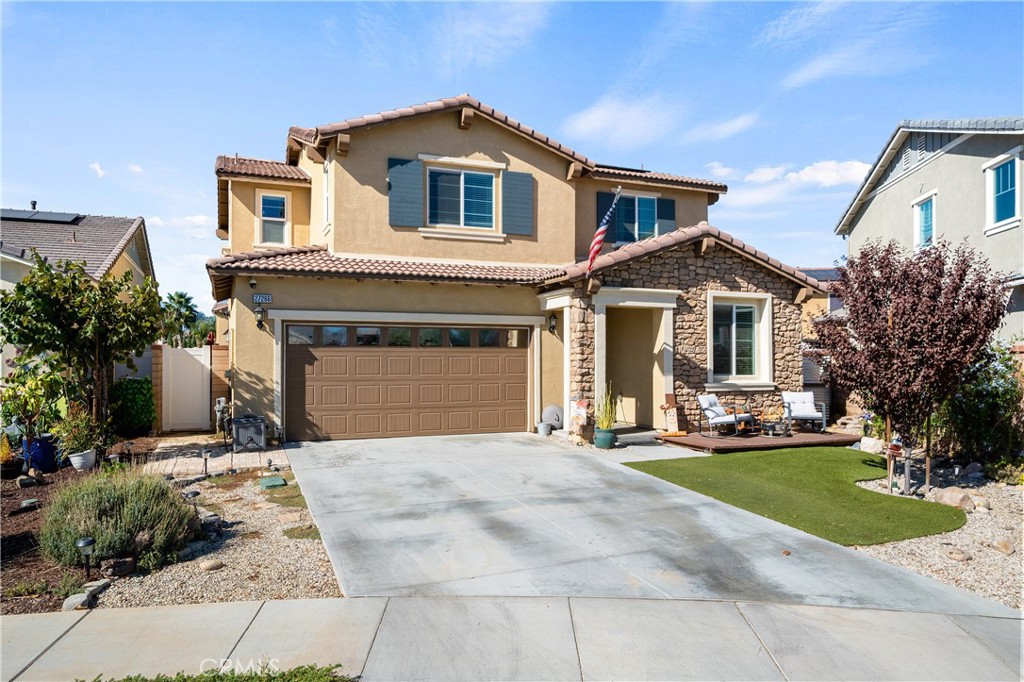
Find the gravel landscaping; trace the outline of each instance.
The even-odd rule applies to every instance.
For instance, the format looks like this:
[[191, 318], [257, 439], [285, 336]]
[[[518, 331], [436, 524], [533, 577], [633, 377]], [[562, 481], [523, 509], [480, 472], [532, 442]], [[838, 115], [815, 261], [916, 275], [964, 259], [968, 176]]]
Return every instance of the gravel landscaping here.
[[288, 494], [261, 492], [258, 487], [259, 472], [253, 471], [229, 477], [212, 478], [184, 488], [183, 492], [198, 490], [197, 504], [221, 516], [224, 524], [223, 535], [198, 548], [193, 557], [148, 575], [119, 578], [100, 597], [98, 607], [126, 607], [276, 599], [342, 597], [333, 569], [307, 509], [304, 504], [290, 475], [286, 473]]
[[[985, 512], [979, 507], [967, 514], [967, 523], [957, 530], [912, 539], [854, 548], [874, 557], [1018, 609], [1022, 607], [1022, 587], [1024, 583], [1024, 552], [1022, 548], [1022, 530], [1024, 526], [1024, 487], [986, 481], [954, 481], [950, 470], [933, 471], [933, 481], [942, 487], [956, 485], [964, 489], [973, 499], [986, 498], [991, 509]], [[885, 494], [886, 480], [858, 482], [859, 487]], [[1008, 555], [994, 547], [1001, 540], [1008, 541], [1014, 552]], [[934, 488], [924, 497], [934, 500]]]

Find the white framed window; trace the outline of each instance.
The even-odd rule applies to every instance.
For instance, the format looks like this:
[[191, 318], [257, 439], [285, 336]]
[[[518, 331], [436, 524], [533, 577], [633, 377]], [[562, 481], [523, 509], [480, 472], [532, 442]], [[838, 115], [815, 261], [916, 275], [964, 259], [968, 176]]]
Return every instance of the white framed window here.
[[914, 222], [914, 248], [924, 248], [932, 245], [936, 238], [936, 224], [937, 190], [933, 189], [929, 192], [918, 197], [911, 203]]
[[772, 336], [771, 295], [765, 294], [722, 292], [708, 292], [708, 382], [712, 384], [728, 383], [733, 384], [763, 384], [772, 382]]
[[428, 221], [430, 225], [450, 227], [476, 228], [493, 230], [496, 224], [495, 217], [495, 186], [496, 175], [492, 172], [484, 172], [450, 168], [430, 167], [428, 171]]
[[256, 227], [255, 244], [260, 245], [291, 245], [291, 222], [290, 217], [291, 199], [290, 192], [285, 191], [257, 190], [256, 195]]
[[331, 184], [330, 159], [326, 158], [323, 165], [322, 181], [323, 185], [323, 232], [328, 231], [331, 225]]
[[658, 198], [657, 194], [643, 195], [630, 195], [622, 194], [620, 198], [614, 215], [615, 231], [615, 239], [617, 243], [627, 243], [641, 240], [654, 236], [657, 232], [657, 202]]
[[986, 162], [982, 167], [985, 178], [985, 192], [986, 212], [985, 235], [996, 234], [1020, 226], [1024, 204], [1021, 195], [1020, 182], [1024, 165], [1021, 160], [1024, 144]]

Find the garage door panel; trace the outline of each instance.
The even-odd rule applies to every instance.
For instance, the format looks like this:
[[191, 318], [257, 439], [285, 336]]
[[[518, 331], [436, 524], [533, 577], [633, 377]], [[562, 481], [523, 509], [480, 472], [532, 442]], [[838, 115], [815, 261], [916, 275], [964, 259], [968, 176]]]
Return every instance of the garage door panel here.
[[[286, 345], [285, 366], [285, 415], [287, 438], [294, 440], [336, 439], [485, 432], [520, 431], [527, 428], [527, 405], [528, 353], [527, 348], [426, 346], [418, 348], [415, 333], [412, 347]], [[316, 333], [316, 342], [323, 338], [322, 332]], [[474, 333], [474, 344], [480, 336]]]

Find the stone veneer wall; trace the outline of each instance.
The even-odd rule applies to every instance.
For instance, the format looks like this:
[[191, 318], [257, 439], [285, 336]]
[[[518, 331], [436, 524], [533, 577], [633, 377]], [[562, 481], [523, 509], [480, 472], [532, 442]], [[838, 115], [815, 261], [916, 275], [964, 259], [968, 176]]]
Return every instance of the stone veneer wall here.
[[[709, 361], [707, 343], [707, 291], [771, 293], [774, 330], [773, 351], [773, 380], [777, 388], [769, 391], [714, 391], [726, 405], [750, 401], [752, 409], [781, 408], [779, 391], [802, 390], [801, 330], [801, 307], [793, 302], [801, 285], [719, 244], [715, 244], [705, 256], [697, 255], [694, 245], [686, 245], [604, 272], [601, 277], [604, 286], [683, 290], [674, 313], [675, 344], [674, 369], [676, 399], [683, 409], [688, 429], [696, 431], [700, 417], [696, 396], [704, 393]], [[584, 284], [577, 283], [572, 294], [571, 395], [594, 401], [594, 313], [592, 299], [586, 292]]]

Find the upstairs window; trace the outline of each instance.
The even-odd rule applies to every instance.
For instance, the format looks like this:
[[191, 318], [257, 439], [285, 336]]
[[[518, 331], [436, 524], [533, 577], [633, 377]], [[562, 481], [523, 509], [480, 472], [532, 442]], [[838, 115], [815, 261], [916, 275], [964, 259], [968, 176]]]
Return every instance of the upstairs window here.
[[1019, 146], [981, 165], [985, 176], [986, 227], [986, 235], [995, 234], [1021, 226], [1022, 208], [1021, 196], [1017, 186], [1022, 169], [1021, 156], [1024, 146]]
[[[675, 200], [658, 197], [622, 194], [616, 206], [610, 229], [614, 230], [614, 242], [619, 244], [633, 242], [673, 231], [676, 227], [675, 220]], [[608, 192], [597, 192], [597, 221], [601, 221], [611, 206], [615, 196]]]
[[937, 191], [932, 191], [919, 197], [912, 202], [912, 208], [914, 215], [914, 244], [916, 248], [923, 248], [933, 245], [935, 238], [935, 228]]
[[994, 183], [993, 199], [994, 222], [997, 223], [1014, 218], [1016, 214], [1016, 161], [1011, 159], [995, 167], [992, 172]]
[[258, 244], [286, 245], [289, 241], [289, 203], [287, 193], [274, 193], [259, 191], [257, 195], [258, 216], [256, 240]]
[[428, 219], [430, 224], [435, 225], [494, 229], [494, 174], [433, 168], [428, 170]]

